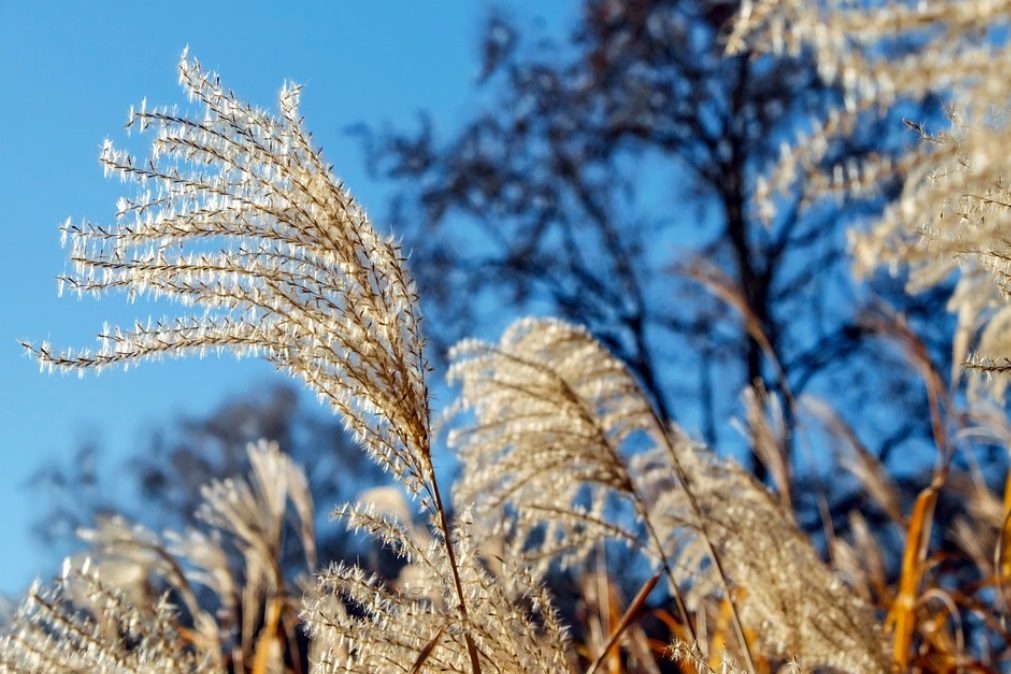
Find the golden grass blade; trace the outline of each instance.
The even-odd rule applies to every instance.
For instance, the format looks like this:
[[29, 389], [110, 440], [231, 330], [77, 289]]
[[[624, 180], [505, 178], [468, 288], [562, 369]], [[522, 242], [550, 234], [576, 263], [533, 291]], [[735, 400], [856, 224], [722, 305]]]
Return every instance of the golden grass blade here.
[[636, 595], [624, 613], [599, 654], [595, 660], [587, 670], [585, 674], [594, 674], [607, 657], [611, 649], [623, 633], [633, 621], [641, 609], [649, 595], [655, 588], [663, 572], [657, 572], [645, 583]]
[[257, 640], [252, 669], [252, 674], [267, 674], [273, 649], [272, 647], [276, 640], [277, 627], [280, 620], [283, 600], [279, 598], [275, 598], [268, 603], [265, 623]]
[[935, 482], [923, 490], [916, 500], [907, 530], [906, 546], [904, 551], [899, 591], [889, 613], [887, 621], [894, 629], [893, 658], [903, 671], [907, 667], [913, 635], [916, 627], [916, 609], [920, 584], [939, 487]]
[[[945, 671], [962, 671], [959, 663], [968, 661], [965, 648], [966, 643], [964, 625], [960, 611], [953, 597], [945, 591], [939, 588], [931, 588], [923, 593], [924, 602], [933, 601], [941, 605], [943, 610], [931, 616], [930, 620], [934, 623], [929, 631], [929, 638], [933, 647], [942, 657], [946, 666]], [[946, 629], [949, 618], [952, 622], [953, 630]]]
[[473, 674], [481, 674], [482, 670], [480, 663], [478, 649], [473, 639], [469, 633], [465, 634], [465, 638]]
[[432, 638], [420, 652], [411, 669], [409, 674], [419, 674], [424, 664], [433, 652], [435, 647], [445, 631], [446, 625], [440, 627]]
[[[619, 629], [621, 613], [616, 589], [607, 574], [605, 565], [601, 564], [598, 570], [598, 578], [600, 597], [599, 606], [603, 614], [603, 618], [607, 625], [607, 634], [612, 634]], [[611, 643], [610, 648], [602, 649], [608, 653], [608, 671], [612, 674], [623, 674], [621, 660], [621, 650], [617, 643]]]
[[730, 601], [725, 598], [720, 604], [719, 612], [714, 627], [709, 649], [709, 665], [714, 671], [718, 671], [726, 650], [727, 644], [726, 632], [730, 627], [730, 622], [732, 618]]
[[994, 555], [994, 571], [997, 588], [998, 607], [1002, 628], [1006, 629], [1006, 617], [1008, 609], [1008, 602], [1006, 584], [1006, 580], [1011, 570], [1011, 538], [1008, 534], [1008, 530], [1011, 525], [1011, 511], [1006, 504], [1003, 518]]

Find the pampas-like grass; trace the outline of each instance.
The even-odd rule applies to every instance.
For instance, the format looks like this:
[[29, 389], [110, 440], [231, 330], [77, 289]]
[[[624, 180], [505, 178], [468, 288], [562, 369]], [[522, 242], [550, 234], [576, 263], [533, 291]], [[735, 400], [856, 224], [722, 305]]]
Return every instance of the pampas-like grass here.
[[[113, 517], [82, 533], [91, 548], [88, 561], [73, 561], [54, 586], [33, 588], [0, 641], [0, 672], [292, 672], [374, 672], [549, 673], [610, 668], [643, 661], [656, 645], [635, 622], [652, 610], [670, 626], [675, 646], [664, 655], [697, 672], [831, 669], [878, 674], [910, 660], [917, 640], [955, 663], [967, 662], [969, 645], [952, 646], [936, 636], [945, 622], [918, 620], [924, 605], [948, 599], [940, 586], [923, 593], [932, 510], [942, 479], [923, 492], [906, 523], [896, 487], [860, 452], [854, 471], [907, 534], [900, 592], [892, 592], [866, 521], [853, 515], [854, 541], [829, 540], [834, 564], [826, 564], [794, 521], [785, 435], [760, 388], [745, 394], [749, 440], [770, 467], [780, 493], [773, 493], [740, 467], [691, 441], [684, 431], [662, 423], [628, 369], [582, 328], [550, 319], [520, 319], [495, 344], [468, 340], [455, 348], [450, 378], [461, 386], [449, 442], [459, 452], [464, 473], [454, 493], [455, 519], [437, 480], [433, 457], [434, 437], [419, 303], [399, 245], [378, 233], [314, 145], [298, 110], [299, 86], [284, 86], [277, 116], [245, 104], [184, 53], [179, 81], [199, 110], [195, 114], [143, 105], [130, 113], [128, 128], [153, 134], [151, 157], [140, 161], [106, 142], [100, 158], [107, 172], [139, 188], [118, 203], [116, 225], [65, 224], [72, 268], [60, 283], [71, 292], [171, 300], [181, 308], [172, 316], [101, 330], [97, 349], [80, 351], [25, 344], [44, 368], [84, 372], [156, 358], [224, 351], [265, 358], [305, 384], [340, 416], [366, 452], [397, 479], [418, 508], [419, 522], [406, 506], [363, 502], [336, 509], [338, 520], [395, 551], [406, 563], [398, 578], [379, 578], [358, 565], [317, 560], [311, 498], [304, 475], [273, 445], [250, 447], [252, 473], [206, 486], [198, 531], [155, 533]], [[628, 605], [619, 607], [601, 567], [596, 567], [598, 603], [610, 612], [580, 649], [571, 640], [545, 584], [550, 568], [589, 569], [596, 553], [618, 542], [630, 547], [655, 573]], [[1009, 553], [998, 501], [978, 479], [970, 503], [989, 514], [985, 538], [960, 525], [957, 539], [1003, 596], [1006, 556], [987, 563], [986, 547]], [[305, 576], [290, 578], [280, 561], [285, 536], [297, 539], [305, 557]], [[666, 579], [677, 617], [653, 607], [660, 579]], [[890, 659], [879, 624], [887, 608], [896, 634]], [[775, 43], [775, 16], [764, 2], [748, 20], [769, 25]], [[934, 405], [936, 440], [944, 441], [940, 406]], [[926, 208], [926, 204], [918, 190], [901, 208]], [[973, 609], [1000, 623], [977, 598]], [[1002, 266], [981, 266], [1001, 279]], [[741, 29], [738, 42], [760, 34]]]

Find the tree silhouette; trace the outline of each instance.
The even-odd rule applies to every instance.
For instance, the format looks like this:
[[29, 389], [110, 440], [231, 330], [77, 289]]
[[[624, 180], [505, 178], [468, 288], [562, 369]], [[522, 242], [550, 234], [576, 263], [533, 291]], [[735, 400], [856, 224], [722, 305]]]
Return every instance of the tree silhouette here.
[[[482, 104], [461, 127], [439, 132], [424, 116], [417, 131], [365, 132], [374, 170], [399, 184], [391, 215], [406, 237], [422, 293], [430, 305], [435, 343], [445, 345], [496, 322], [504, 301], [521, 311], [552, 313], [588, 325], [593, 334], [628, 363], [665, 418], [678, 419], [722, 447], [735, 441], [722, 420], [739, 413], [738, 393], [758, 380], [770, 391], [791, 399], [810, 392], [827, 398], [850, 419], [862, 418], [861, 435], [876, 453], [927, 434], [927, 427], [874, 411], [900, 409], [923, 396], [863, 317], [866, 308], [878, 300], [899, 307], [943, 359], [944, 328], [931, 308], [939, 295], [907, 299], [898, 283], [882, 277], [870, 293], [851, 281], [844, 231], [855, 219], [880, 207], [880, 201], [856, 200], [804, 210], [801, 190], [781, 196], [777, 215], [765, 223], [756, 185], [786, 140], [841, 98], [838, 89], [823, 84], [810, 57], [726, 53], [727, 20], [737, 11], [737, 3], [684, 0], [586, 1], [578, 24], [562, 42], [527, 34], [500, 12], [492, 14], [483, 32]], [[826, 164], [898, 150], [910, 140], [887, 118], [830, 147]]]

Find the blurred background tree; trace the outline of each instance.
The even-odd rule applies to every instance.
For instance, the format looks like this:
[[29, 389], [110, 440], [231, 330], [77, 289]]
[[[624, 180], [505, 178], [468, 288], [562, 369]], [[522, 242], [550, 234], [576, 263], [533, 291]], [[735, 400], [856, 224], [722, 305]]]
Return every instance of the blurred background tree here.
[[[338, 420], [301, 401], [296, 389], [284, 383], [260, 391], [233, 396], [205, 415], [180, 417], [152, 428], [134, 454], [120, 465], [110, 465], [99, 441], [83, 442], [70, 460], [40, 466], [27, 486], [40, 495], [45, 507], [39, 509], [32, 531], [41, 545], [67, 553], [74, 551], [73, 532], [94, 525], [97, 518], [119, 515], [157, 531], [167, 529], [182, 530], [196, 525], [197, 513], [202, 500], [201, 488], [213, 481], [245, 475], [250, 471], [247, 446], [261, 439], [276, 443], [304, 469], [318, 510], [316, 525], [319, 559], [344, 559], [364, 551], [343, 528], [328, 521], [333, 505], [352, 499], [366, 489], [389, 482], [381, 470], [353, 443]], [[302, 551], [295, 540], [285, 562], [297, 567], [304, 565]]]
[[[944, 294], [906, 298], [899, 282], [881, 276], [867, 289], [852, 282], [844, 232], [858, 218], [881, 207], [880, 201], [856, 200], [802, 209], [801, 194], [785, 195], [777, 215], [765, 223], [755, 188], [784, 143], [840, 101], [840, 92], [822, 83], [810, 58], [725, 53], [726, 25], [739, 3], [715, 0], [588, 0], [565, 41], [552, 41], [496, 12], [488, 19], [481, 48], [481, 104], [459, 128], [438, 129], [423, 115], [415, 131], [362, 129], [375, 172], [398, 185], [389, 220], [406, 238], [438, 352], [465, 335], [498, 333], [506, 301], [515, 313], [554, 314], [586, 325], [632, 368], [661, 411], [724, 450], [741, 442], [725, 421], [740, 413], [739, 391], [756, 381], [775, 394], [791, 399], [809, 393], [825, 399], [848, 420], [860, 419], [861, 439], [885, 461], [896, 448], [927, 438], [924, 420], [895, 412], [923, 402], [922, 389], [865, 319], [865, 310], [876, 302], [897, 307], [943, 362], [948, 328], [932, 309]], [[890, 116], [837, 143], [824, 156], [827, 165], [895, 151], [912, 139]], [[904, 111], [919, 119], [938, 112], [929, 99]]]
[[[973, 534], [979, 511], [1000, 511], [990, 466], [1007, 464], [999, 433], [978, 443], [977, 466], [970, 451], [953, 458], [959, 477], [941, 497], [929, 486], [935, 449], [947, 453], [947, 433], [962, 432], [967, 415], [940, 375], [951, 370], [952, 318], [938, 311], [952, 291], [947, 280], [914, 297], [904, 293], [905, 278], [878, 275], [866, 286], [852, 281], [845, 231], [878, 212], [901, 189], [901, 176], [886, 178], [875, 196], [856, 193], [834, 202], [808, 203], [800, 190], [778, 195], [775, 212], [764, 209], [762, 177], [778, 159], [781, 145], [812, 127], [842, 102], [843, 92], [822, 82], [809, 55], [726, 54], [724, 37], [739, 3], [718, 1], [588, 0], [566, 39], [553, 41], [499, 9], [488, 16], [481, 45], [478, 103], [458, 127], [439, 129], [423, 114], [418, 129], [358, 127], [374, 173], [395, 187], [388, 220], [404, 238], [425, 300], [433, 355], [439, 362], [448, 346], [463, 336], [494, 336], [518, 313], [552, 314], [583, 324], [630, 367], [667, 421], [678, 421], [720, 451], [751, 452], [751, 469], [776, 489], [842, 576], [883, 611], [893, 603], [904, 550], [921, 549], [911, 507], [917, 495], [934, 497], [923, 544], [937, 563], [934, 588], [974, 586], [1003, 532], [1000, 518]], [[259, 437], [275, 441], [306, 469], [321, 513], [382, 479], [333, 422], [322, 421], [299, 405], [294, 392], [282, 388], [227, 403], [205, 418], [185, 418], [151, 434], [150, 441], [123, 469], [141, 507], [112, 501], [93, 446], [82, 447], [73, 466], [39, 470], [32, 484], [47, 489], [53, 505], [36, 526], [41, 540], [52, 542], [103, 514], [122, 512], [152, 527], [189, 525], [203, 483], [248, 471], [244, 446]], [[922, 136], [920, 121], [940, 120], [940, 101], [929, 95], [900, 103], [817, 151], [821, 168], [855, 164], [871, 156], [899, 155]], [[580, 639], [592, 594], [569, 580], [551, 585]], [[335, 560], [360, 552], [345, 535], [323, 528], [320, 559]], [[985, 627], [974, 617], [964, 625], [969, 641]], [[619, 589], [628, 596], [640, 583], [632, 571]], [[825, 479], [843, 463], [853, 475]], [[1009, 636], [1001, 626], [992, 640], [1005, 647]], [[742, 434], [727, 420], [746, 418]]]
[[[465, 335], [494, 336], [517, 314], [552, 314], [582, 324], [630, 366], [663, 415], [725, 452], [751, 454], [752, 471], [770, 481], [770, 456], [758, 460], [756, 439], [738, 432], [728, 420], [749, 416], [739, 394], [756, 381], [764, 391], [784, 402], [780, 438], [800, 524], [819, 535], [825, 526], [844, 534], [855, 509], [874, 527], [887, 525], [891, 514], [869, 500], [858, 480], [825, 480], [821, 473], [840, 451], [839, 426], [858, 429], [848, 438], [892, 473], [905, 506], [928, 480], [932, 447], [929, 415], [907, 412], [927, 408], [927, 392], [884, 316], [900, 315], [938, 372], [949, 369], [951, 322], [936, 311], [951, 289], [944, 284], [916, 297], [905, 294], [902, 279], [879, 274], [866, 286], [852, 280], [845, 230], [881, 207], [898, 181], [881, 196], [807, 205], [801, 192], [784, 195], [771, 220], [760, 206], [759, 179], [778, 158], [781, 146], [841, 102], [841, 91], [822, 83], [809, 56], [727, 55], [723, 38], [739, 3], [716, 0], [587, 0], [565, 39], [553, 39], [501, 9], [490, 12], [483, 31], [474, 107], [458, 127], [438, 130], [423, 112], [416, 130], [358, 126], [372, 171], [395, 188], [388, 217], [377, 217], [403, 236], [426, 309], [432, 356], [440, 364], [448, 346]], [[206, 417], [182, 418], [156, 430], [126, 464], [102, 471], [99, 446], [83, 444], [74, 463], [41, 468], [31, 483], [51, 504], [38, 518], [36, 533], [49, 546], [103, 514], [120, 513], [154, 528], [190, 524], [202, 483], [247, 472], [245, 445], [259, 438], [277, 441], [307, 472], [320, 514], [320, 559], [341, 559], [349, 550], [343, 530], [322, 525], [332, 505], [383, 479], [349, 442], [336, 421], [316, 416], [286, 387], [227, 401]], [[939, 114], [939, 102], [929, 97], [897, 108], [855, 134], [838, 138], [822, 157], [826, 166], [904, 149], [917, 136], [900, 118], [929, 119]], [[795, 402], [806, 395], [819, 399], [832, 411], [834, 428], [797, 427]], [[894, 569], [901, 549], [897, 546], [885, 559]], [[125, 482], [132, 498], [116, 500]], [[965, 510], [952, 504], [950, 518]]]
[[[927, 477], [908, 462], [920, 450], [925, 471], [931, 455], [929, 418], [904, 411], [925, 408], [924, 385], [881, 331], [881, 305], [902, 314], [942, 372], [948, 367], [950, 324], [935, 311], [949, 287], [910, 297], [901, 280], [882, 275], [859, 287], [851, 276], [844, 232], [860, 218], [881, 208], [882, 199], [855, 199], [803, 208], [801, 193], [786, 196], [768, 223], [756, 193], [759, 178], [778, 157], [780, 146], [840, 102], [841, 92], [821, 82], [810, 57], [725, 53], [726, 26], [739, 4], [718, 0], [587, 0], [565, 39], [549, 39], [537, 26], [515, 20], [504, 9], [490, 11], [482, 36], [476, 102], [470, 117], [451, 130], [436, 129], [423, 112], [416, 130], [358, 126], [372, 171], [395, 189], [386, 221], [403, 236], [425, 303], [432, 355], [439, 364], [448, 346], [463, 336], [494, 336], [518, 313], [552, 314], [583, 324], [630, 366], [663, 415], [696, 433], [717, 449], [742, 454], [753, 448], [728, 420], [746, 415], [739, 393], [753, 382], [784, 401], [783, 449], [797, 487], [799, 519], [811, 530], [820, 530], [825, 516], [815, 499], [825, 488], [807, 489], [833, 445], [808, 426], [801, 461], [792, 402], [808, 394], [822, 400], [860, 434], [855, 438], [882, 465], [899, 455], [913, 495]], [[125, 473], [138, 500], [113, 502], [95, 466], [98, 447], [83, 444], [74, 464], [40, 468], [32, 483], [46, 492], [51, 504], [35, 528], [47, 546], [101, 513], [123, 512], [151, 526], [185, 524], [207, 479], [244, 473], [245, 443], [263, 437], [275, 441], [307, 470], [321, 511], [380, 479], [370, 464], [360, 459], [334, 421], [322, 421], [300, 406], [291, 389], [279, 388], [226, 403], [205, 418], [185, 418], [153, 432], [145, 446], [116, 473]], [[896, 121], [900, 112], [921, 120], [939, 112], [929, 97], [838, 141], [823, 155], [826, 166], [904, 148], [914, 134]], [[831, 520], [843, 530], [847, 513], [863, 499], [858, 484], [833, 483]], [[338, 552], [344, 542], [336, 532], [321, 548]], [[769, 467], [753, 455], [750, 466], [764, 480]], [[865, 503], [871, 522], [885, 519]]]

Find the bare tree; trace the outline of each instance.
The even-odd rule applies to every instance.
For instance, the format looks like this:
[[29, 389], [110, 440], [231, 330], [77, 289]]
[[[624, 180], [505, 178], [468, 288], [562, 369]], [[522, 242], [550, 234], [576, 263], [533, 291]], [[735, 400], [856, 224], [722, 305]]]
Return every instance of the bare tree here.
[[[831, 335], [830, 301], [855, 290], [812, 254], [823, 231], [810, 229], [809, 250], [793, 238], [807, 231], [808, 218], [846, 215], [805, 201], [804, 194], [786, 193], [768, 229], [748, 211], [769, 194], [749, 172], [758, 165], [733, 163], [735, 141], [765, 144], [748, 129], [748, 84], [776, 70], [777, 59], [730, 57], [739, 69], [728, 118], [715, 106], [695, 118], [702, 138], [709, 124], [727, 124], [711, 138], [729, 184], [699, 182], [717, 204], [719, 238], [701, 243], [673, 265], [720, 300], [711, 304], [713, 319], [737, 315], [729, 344], [747, 340], [740, 359], [748, 373], [748, 354], [757, 353], [756, 380], [743, 396], [746, 424], [742, 429], [770, 484], [709, 450], [671, 423], [656, 365], [623, 359], [585, 329], [560, 319], [520, 318], [495, 341], [462, 341], [451, 353], [451, 377], [460, 384], [448, 440], [463, 460], [464, 476], [453, 494], [439, 487], [421, 307], [397, 241], [379, 234], [314, 146], [298, 111], [299, 87], [285, 85], [277, 116], [240, 101], [184, 53], [181, 83], [202, 108], [196, 115], [162, 108], [131, 113], [130, 125], [155, 129], [151, 156], [146, 162], [105, 144], [100, 159], [109, 171], [137, 184], [110, 226], [66, 223], [71, 269], [63, 282], [79, 294], [128, 293], [182, 300], [174, 317], [101, 330], [94, 350], [24, 344], [45, 369], [83, 372], [214, 349], [265, 358], [298, 379], [336, 411], [361, 447], [417, 501], [415, 515], [399, 491], [339, 507], [334, 515], [402, 556], [404, 565], [396, 579], [370, 575], [359, 563], [319, 568], [309, 479], [274, 442], [246, 448], [251, 470], [202, 488], [197, 527], [161, 533], [113, 517], [87, 532], [93, 558], [68, 561], [55, 584], [33, 586], [19, 606], [11, 628], [0, 632], [0, 672], [596, 672], [606, 661], [612, 670], [660, 671], [652, 650], [671, 655], [697, 672], [736, 671], [740, 662], [750, 673], [781, 668], [877, 672], [999, 670], [1011, 653], [1006, 613], [1008, 488], [1002, 494], [976, 462], [976, 449], [1008, 444], [1011, 428], [1002, 413], [952, 395], [932, 352], [908, 318], [882, 308], [875, 314], [845, 314], [903, 359], [909, 374], [874, 373], [857, 392], [887, 416], [921, 416], [935, 463], [914, 497], [858, 434], [877, 430], [868, 418], [851, 427], [837, 396], [827, 402], [795, 397], [815, 381], [833, 383], [831, 366], [859, 370], [861, 348], [828, 350], [832, 357], [804, 382], [792, 361], [793, 348]], [[616, 153], [601, 166], [575, 152], [561, 132], [551, 166], [593, 225], [570, 242], [597, 242], [589, 271], [624, 285], [618, 318], [652, 315], [650, 240], [633, 229], [628, 248], [613, 216], [623, 161], [636, 156]], [[793, 493], [799, 461], [787, 449], [796, 410], [824, 426], [827, 438], [848, 446], [842, 462], [867, 501], [886, 515], [881, 526], [869, 525], [860, 502], [848, 505], [835, 497], [841, 482], [812, 486], [825, 510], [821, 542], [797, 525], [804, 512]], [[546, 587], [547, 571], [556, 565], [590, 573], [597, 586], [586, 598], [597, 614], [573, 644]], [[589, 556], [622, 544], [652, 573], [627, 605]], [[969, 251], [948, 247], [959, 235], [948, 233], [940, 250], [957, 260], [961, 254], [1005, 280], [1004, 240], [972, 239]], [[654, 614], [667, 627], [662, 650], [636, 622], [665, 576], [674, 611]], [[820, 163], [858, 157], [872, 147], [860, 134], [843, 134], [814, 153]], [[316, 585], [290, 582], [282, 563], [285, 536], [297, 538], [304, 568]], [[720, 4], [691, 16], [713, 29], [679, 32], [691, 49], [716, 38]], [[791, 284], [777, 297], [777, 280], [831, 276], [811, 297]], [[912, 381], [923, 388], [921, 399], [883, 406], [882, 381], [910, 396]], [[990, 26], [988, 13], [956, 12], [972, 37]], [[887, 135], [871, 162], [860, 163], [842, 179], [865, 177], [889, 149]], [[611, 335], [618, 348], [636, 349], [634, 321]], [[657, 29], [654, 21], [632, 14], [615, 31]], [[546, 256], [550, 236], [531, 250], [536, 260], [565, 260], [572, 248]], [[766, 314], [755, 297], [768, 274]], [[588, 17], [602, 36], [610, 14]], [[841, 536], [832, 516], [841, 510], [849, 529]], [[971, 176], [1003, 185], [1003, 172]], [[624, 14], [642, 6], [598, 5]], [[790, 263], [788, 250], [807, 251], [801, 262]], [[960, 157], [950, 169], [956, 173], [972, 166]], [[948, 194], [977, 206], [981, 196]]]
[[[93, 526], [99, 518], [122, 516], [155, 530], [188, 528], [197, 525], [197, 512], [203, 500], [201, 490], [208, 482], [245, 474], [250, 470], [247, 446], [260, 440], [276, 443], [294, 462], [303, 467], [317, 506], [317, 546], [323, 558], [342, 559], [352, 552], [344, 528], [326, 525], [332, 504], [356, 497], [365, 488], [386, 483], [381, 470], [364, 457], [338, 422], [315, 414], [291, 386], [278, 384], [260, 391], [228, 399], [204, 415], [184, 416], [152, 427], [143, 441], [120, 462], [114, 463], [99, 439], [83, 442], [69, 460], [47, 463], [36, 470], [25, 487], [43, 504], [32, 527], [35, 538], [49, 550], [55, 546], [68, 552], [81, 546], [72, 542], [74, 532]], [[292, 565], [301, 565], [301, 550], [292, 550]]]
[[[727, 446], [724, 419], [739, 412], [737, 394], [756, 380], [788, 400], [809, 392], [825, 397], [851, 418], [923, 398], [917, 383], [909, 379], [861, 315], [874, 296], [899, 306], [933, 346], [945, 343], [933, 323], [918, 323], [938, 297], [905, 298], [898, 282], [881, 279], [870, 294], [851, 282], [844, 230], [857, 218], [879, 207], [867, 200], [804, 209], [800, 190], [782, 196], [777, 215], [765, 223], [757, 196], [756, 179], [778, 156], [781, 144], [840, 98], [839, 90], [823, 84], [810, 57], [725, 53], [726, 24], [738, 3], [697, 0], [586, 1], [579, 21], [564, 42], [528, 37], [501, 12], [490, 17], [484, 34], [483, 105], [463, 127], [439, 133], [425, 117], [415, 132], [367, 133], [375, 168], [400, 186], [392, 217], [406, 236], [423, 295], [430, 301], [436, 342], [447, 344], [496, 320], [504, 300], [523, 311], [552, 313], [588, 325], [595, 336], [627, 362], [664, 417], [701, 428], [708, 441]], [[911, 139], [888, 122], [869, 127], [826, 150], [825, 162], [896, 151]], [[861, 430], [876, 452], [926, 434], [926, 426], [899, 421], [895, 415], [871, 414]]]

